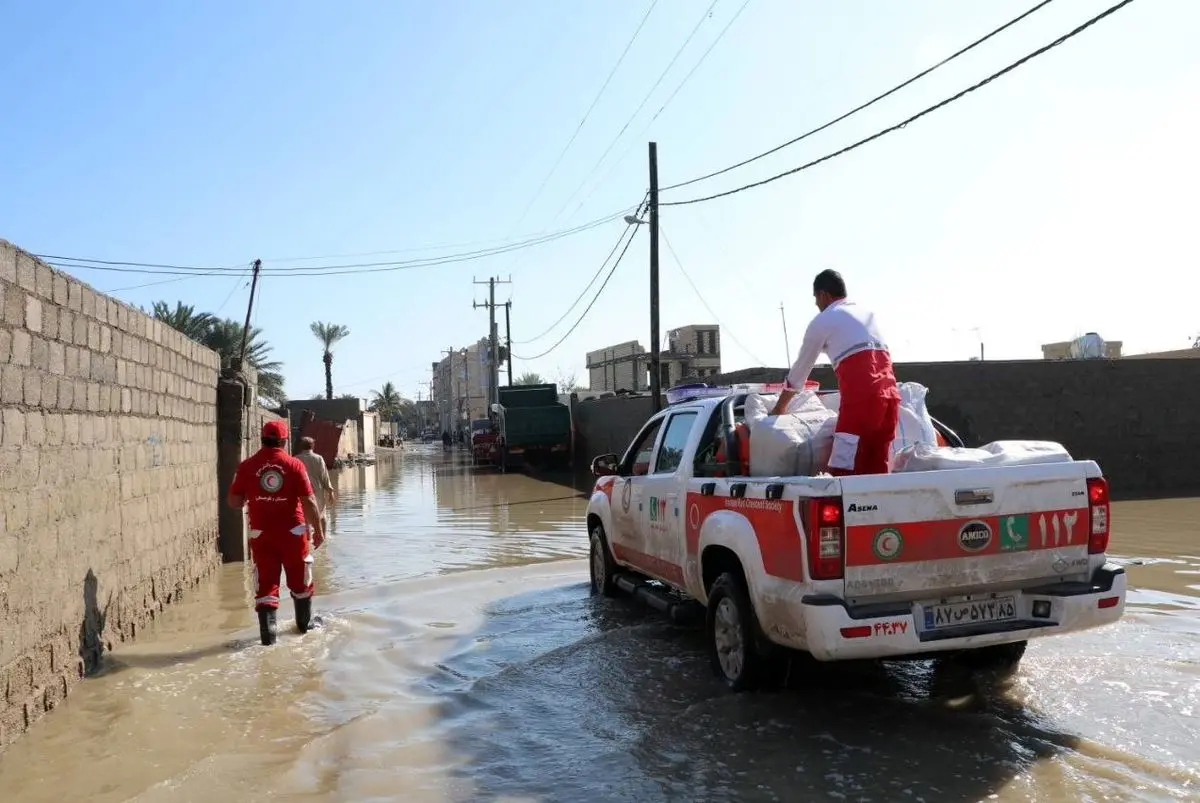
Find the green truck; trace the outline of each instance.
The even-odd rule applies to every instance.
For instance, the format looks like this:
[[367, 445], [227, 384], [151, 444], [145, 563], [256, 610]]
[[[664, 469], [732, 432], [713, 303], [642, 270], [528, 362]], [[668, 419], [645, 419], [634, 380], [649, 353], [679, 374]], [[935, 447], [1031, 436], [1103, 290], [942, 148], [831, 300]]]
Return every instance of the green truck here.
[[502, 387], [499, 390], [499, 403], [493, 405], [492, 411], [501, 437], [497, 457], [502, 470], [524, 466], [564, 467], [569, 463], [571, 454], [572, 427], [569, 407], [558, 400], [557, 386], [553, 384]]

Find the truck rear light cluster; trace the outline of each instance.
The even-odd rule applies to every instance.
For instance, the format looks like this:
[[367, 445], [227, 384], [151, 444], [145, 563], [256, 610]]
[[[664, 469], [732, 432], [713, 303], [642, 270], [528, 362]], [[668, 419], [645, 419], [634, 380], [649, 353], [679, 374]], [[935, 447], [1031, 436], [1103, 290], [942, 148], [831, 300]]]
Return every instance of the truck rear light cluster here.
[[1088, 550], [1090, 554], [1102, 554], [1106, 552], [1108, 546], [1110, 534], [1110, 505], [1108, 481], [1104, 478], [1089, 478], [1087, 482], [1087, 490], [1090, 525]]
[[841, 497], [829, 497], [810, 500], [807, 533], [808, 560], [811, 580], [832, 580], [841, 579], [844, 575], [844, 545], [845, 539]]

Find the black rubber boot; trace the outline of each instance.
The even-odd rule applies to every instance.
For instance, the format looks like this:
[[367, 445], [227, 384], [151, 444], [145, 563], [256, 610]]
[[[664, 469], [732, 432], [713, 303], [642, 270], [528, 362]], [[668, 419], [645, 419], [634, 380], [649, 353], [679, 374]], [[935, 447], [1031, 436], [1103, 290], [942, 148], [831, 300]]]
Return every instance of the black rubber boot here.
[[277, 612], [275, 608], [267, 608], [266, 607], [258, 609], [258, 616], [259, 620], [261, 641], [263, 645], [270, 646], [276, 643], [278, 631], [277, 626]]
[[310, 596], [307, 598], [293, 598], [295, 607], [296, 623], [297, 630], [301, 633], [305, 633], [310, 629], [312, 612], [312, 600]]

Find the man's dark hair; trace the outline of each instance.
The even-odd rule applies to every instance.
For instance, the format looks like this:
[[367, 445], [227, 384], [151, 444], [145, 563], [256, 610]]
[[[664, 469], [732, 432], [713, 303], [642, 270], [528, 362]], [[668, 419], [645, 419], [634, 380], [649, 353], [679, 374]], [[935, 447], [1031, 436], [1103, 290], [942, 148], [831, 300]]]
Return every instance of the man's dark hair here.
[[813, 290], [814, 294], [824, 291], [828, 293], [835, 298], [843, 298], [847, 295], [845, 283], [841, 275], [837, 271], [830, 269], [826, 269], [817, 274], [813, 283]]
[[313, 438], [308, 436], [301, 438], [299, 444], [301, 451], [311, 450], [315, 447], [315, 442]]
[[262, 437], [262, 445], [266, 448], [282, 448], [284, 444], [284, 440], [283, 439], [268, 437]]

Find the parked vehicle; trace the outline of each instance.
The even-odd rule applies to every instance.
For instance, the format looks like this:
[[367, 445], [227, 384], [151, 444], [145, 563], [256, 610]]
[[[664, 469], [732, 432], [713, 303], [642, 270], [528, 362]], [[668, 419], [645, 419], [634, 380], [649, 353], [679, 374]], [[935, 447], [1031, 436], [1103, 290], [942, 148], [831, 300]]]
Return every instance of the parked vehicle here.
[[500, 436], [491, 419], [485, 418], [471, 421], [470, 442], [473, 465], [499, 465], [501, 454], [499, 446]]
[[570, 408], [558, 401], [556, 384], [542, 384], [538, 385], [503, 387], [499, 389], [499, 403], [494, 405], [492, 411], [496, 419], [500, 440], [501, 464], [505, 470], [531, 464], [545, 465], [566, 464], [569, 460], [572, 434]]
[[[820, 661], [928, 657], [957, 654], [976, 666], [1016, 667], [1030, 638], [1054, 636], [1115, 622], [1125, 610], [1126, 578], [1123, 568], [1106, 562], [1110, 509], [1107, 483], [1095, 461], [1063, 458], [1064, 462], [843, 477], [747, 477], [742, 470], [737, 432], [747, 394], [689, 401], [669, 407], [650, 418], [622, 456], [601, 455], [591, 465], [598, 478], [587, 510], [593, 592], [610, 596], [637, 585], [690, 598], [705, 606], [707, 640], [713, 667], [735, 691], [755, 687], [781, 649], [803, 652]], [[934, 421], [938, 434], [950, 445], [963, 445], [952, 430]], [[717, 462], [718, 444], [730, 459]]]

